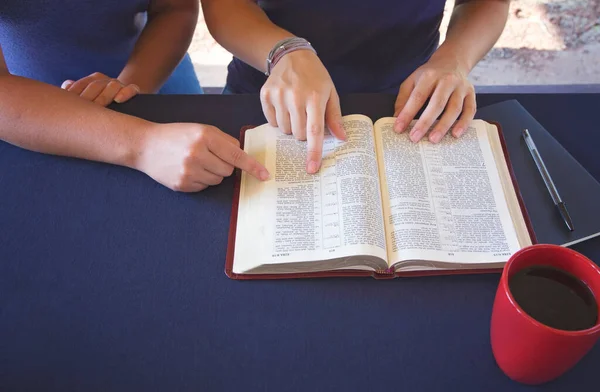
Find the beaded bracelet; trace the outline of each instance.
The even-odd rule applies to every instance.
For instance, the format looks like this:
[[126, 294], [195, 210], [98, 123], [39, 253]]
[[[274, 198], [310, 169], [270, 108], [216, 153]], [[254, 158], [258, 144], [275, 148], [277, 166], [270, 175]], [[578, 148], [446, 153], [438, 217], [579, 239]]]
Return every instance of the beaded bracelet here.
[[283, 56], [297, 50], [309, 50], [316, 54], [316, 51], [308, 41], [302, 38], [296, 37], [287, 38], [278, 42], [273, 48], [270, 52], [267, 58], [266, 63], [266, 70], [265, 75], [269, 76], [273, 68]]

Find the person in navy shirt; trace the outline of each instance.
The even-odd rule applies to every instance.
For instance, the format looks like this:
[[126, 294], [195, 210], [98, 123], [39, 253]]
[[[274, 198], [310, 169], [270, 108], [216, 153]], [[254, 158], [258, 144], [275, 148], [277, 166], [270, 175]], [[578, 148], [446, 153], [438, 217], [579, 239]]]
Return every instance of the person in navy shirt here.
[[199, 15], [199, 0], [0, 0], [0, 139], [19, 147], [50, 154], [69, 156], [127, 166], [142, 171], [160, 183], [174, 190], [194, 192], [219, 183], [238, 166], [262, 180], [269, 176], [264, 167], [243, 152], [234, 138], [209, 125], [197, 124], [157, 124], [103, 108], [114, 101], [123, 102], [139, 92], [158, 93], [197, 94], [202, 92], [187, 53]]
[[268, 122], [300, 140], [307, 140], [307, 171], [314, 174], [320, 167], [325, 126], [338, 138], [344, 139], [338, 93], [385, 92], [397, 94], [395, 110], [397, 132], [404, 132], [422, 108], [424, 111], [410, 132], [410, 139], [415, 142], [423, 138], [432, 126], [427, 138], [436, 144], [448, 131], [457, 138], [462, 135], [475, 114], [476, 104], [474, 88], [466, 76], [493, 46], [504, 29], [508, 14], [509, 0], [456, 0], [445, 41], [439, 46], [439, 30], [446, 0], [202, 0], [205, 19], [212, 36], [235, 56], [230, 65], [225, 93], [260, 93], [263, 111]]

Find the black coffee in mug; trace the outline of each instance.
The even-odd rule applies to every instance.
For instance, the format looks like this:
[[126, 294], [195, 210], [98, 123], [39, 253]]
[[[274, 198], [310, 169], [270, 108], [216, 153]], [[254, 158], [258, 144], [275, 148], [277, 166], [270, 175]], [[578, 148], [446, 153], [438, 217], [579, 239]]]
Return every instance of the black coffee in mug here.
[[541, 323], [553, 328], [568, 331], [574, 331], [587, 329], [596, 325], [598, 318], [598, 305], [592, 292], [585, 283], [573, 275], [555, 267], [537, 265], [520, 270], [509, 279], [509, 288], [513, 297], [520, 307], [530, 316]]

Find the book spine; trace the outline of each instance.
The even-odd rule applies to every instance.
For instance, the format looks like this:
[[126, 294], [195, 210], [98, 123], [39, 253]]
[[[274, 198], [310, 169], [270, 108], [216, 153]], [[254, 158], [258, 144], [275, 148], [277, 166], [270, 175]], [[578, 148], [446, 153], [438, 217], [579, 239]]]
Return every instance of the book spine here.
[[389, 269], [376, 271], [373, 275], [374, 278], [379, 280], [390, 279], [394, 279], [396, 276], [395, 272], [393, 268], [387, 268]]

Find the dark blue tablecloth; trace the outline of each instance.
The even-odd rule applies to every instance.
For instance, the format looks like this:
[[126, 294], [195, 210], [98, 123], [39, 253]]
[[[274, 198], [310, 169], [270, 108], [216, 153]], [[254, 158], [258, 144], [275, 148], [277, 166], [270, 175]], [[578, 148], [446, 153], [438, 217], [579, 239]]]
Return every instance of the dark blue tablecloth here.
[[[489, 342], [489, 322], [498, 275], [454, 276], [398, 279], [391, 281], [368, 279], [341, 279], [235, 282], [224, 276], [224, 262], [233, 185], [231, 180], [199, 194], [177, 194], [157, 184], [142, 173], [119, 167], [28, 152], [0, 142], [0, 390], [55, 391], [144, 391], [199, 390], [203, 391], [262, 390], [276, 391], [389, 390], [421, 391], [428, 390], [485, 391], [536, 390], [512, 382], [495, 366]], [[599, 124], [600, 95], [479, 95], [479, 107], [515, 97], [596, 177], [600, 179], [600, 128]], [[116, 109], [159, 122], [192, 121], [212, 123], [235, 135], [242, 125], [264, 123], [257, 96], [141, 96]], [[572, 371], [539, 390], [597, 390], [600, 349], [598, 345]], [[378, 95], [342, 97], [344, 113], [364, 113], [375, 118], [391, 114], [394, 97]], [[575, 248], [599, 262], [600, 239], [581, 244]]]

